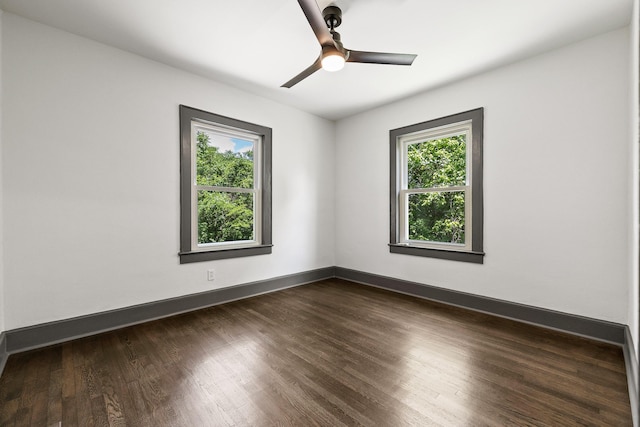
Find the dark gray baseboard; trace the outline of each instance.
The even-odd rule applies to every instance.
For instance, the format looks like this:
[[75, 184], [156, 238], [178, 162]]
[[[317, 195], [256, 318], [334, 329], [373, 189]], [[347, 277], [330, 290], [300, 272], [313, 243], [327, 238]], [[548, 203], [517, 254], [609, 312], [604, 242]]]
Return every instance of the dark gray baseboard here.
[[0, 333], [0, 376], [1, 376], [7, 361], [8, 357], [8, 353], [6, 347], [6, 334], [7, 333], [4, 332]]
[[17, 329], [6, 331], [6, 346], [5, 353], [9, 354], [46, 346], [137, 324], [228, 302], [334, 277], [336, 272], [334, 266], [320, 269], [214, 290], [114, 310]]
[[[46, 346], [154, 320], [211, 306], [335, 277], [460, 307], [545, 327], [623, 346], [631, 340], [624, 335], [626, 326], [619, 324], [461, 292], [339, 267], [328, 267], [315, 270], [194, 294], [68, 319], [6, 331], [0, 334], [0, 376], [9, 354]], [[637, 375], [637, 361], [631, 345], [625, 352], [625, 359], [633, 374]], [[637, 392], [634, 388], [632, 399], [637, 399]]]
[[634, 426], [640, 426], [640, 398], [638, 392], [638, 383], [639, 379], [638, 366], [638, 360], [635, 351], [633, 339], [629, 326], [625, 326], [625, 342], [623, 348], [628, 386]]
[[622, 346], [625, 341], [625, 325], [521, 304], [417, 283], [340, 267], [335, 267], [336, 277], [389, 290], [486, 313], [553, 329], [598, 340], [612, 343]]

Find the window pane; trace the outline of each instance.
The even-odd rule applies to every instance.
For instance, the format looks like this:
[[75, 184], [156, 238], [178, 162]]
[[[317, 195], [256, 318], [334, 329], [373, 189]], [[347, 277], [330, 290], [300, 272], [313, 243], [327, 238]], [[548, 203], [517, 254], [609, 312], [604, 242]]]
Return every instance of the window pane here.
[[254, 188], [254, 169], [253, 156], [254, 142], [212, 133], [197, 131], [197, 145], [196, 160], [197, 166], [196, 177], [197, 185], [218, 186], [238, 188]]
[[444, 186], [453, 186], [466, 185], [466, 133], [455, 136], [411, 144], [407, 148], [408, 188], [428, 188]]
[[409, 240], [428, 241], [434, 242], [464, 244], [465, 240], [465, 191], [456, 191], [454, 192], [436, 192], [412, 194], [408, 195], [409, 217]]
[[249, 193], [219, 192], [211, 191], [198, 191], [198, 244], [238, 241], [254, 239], [254, 227], [253, 194]]

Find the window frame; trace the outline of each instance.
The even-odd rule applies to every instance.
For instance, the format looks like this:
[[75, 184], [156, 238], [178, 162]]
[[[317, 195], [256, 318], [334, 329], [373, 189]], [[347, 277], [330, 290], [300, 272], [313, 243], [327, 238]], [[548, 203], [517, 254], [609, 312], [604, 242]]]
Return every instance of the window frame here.
[[[271, 214], [271, 156], [272, 134], [271, 128], [235, 119], [186, 106], [179, 105], [180, 125], [180, 250], [179, 255], [181, 264], [196, 262], [268, 254], [272, 253]], [[221, 133], [235, 134], [254, 143], [254, 188], [239, 191], [254, 194], [254, 231], [255, 239], [250, 241], [223, 242], [197, 246], [197, 194], [198, 190], [213, 191], [234, 191], [234, 188], [215, 186], [219, 190], [212, 190], [196, 184], [194, 133], [198, 127]]]
[[[483, 264], [484, 257], [483, 246], [483, 127], [484, 108], [472, 110], [391, 130], [390, 139], [390, 252], [395, 253]], [[428, 141], [462, 133], [467, 128], [472, 137], [466, 141], [466, 182], [464, 186], [436, 187], [425, 189], [409, 189], [407, 183], [407, 147], [412, 143]], [[465, 245], [442, 242], [418, 241], [408, 239], [408, 210], [407, 205], [409, 195], [430, 192], [449, 192], [453, 191], [465, 191]]]

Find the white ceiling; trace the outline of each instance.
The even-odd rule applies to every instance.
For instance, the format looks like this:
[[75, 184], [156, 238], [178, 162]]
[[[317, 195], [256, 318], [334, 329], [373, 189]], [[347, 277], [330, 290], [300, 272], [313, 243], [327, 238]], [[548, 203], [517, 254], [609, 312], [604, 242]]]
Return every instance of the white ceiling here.
[[289, 90], [280, 86], [312, 63], [319, 56], [320, 47], [297, 1], [292, 0], [0, 0], [1, 9], [216, 80], [332, 120], [344, 117], [502, 65], [595, 35], [629, 25], [633, 0], [317, 0], [321, 9], [329, 4], [336, 4], [343, 9], [343, 22], [338, 30], [347, 49], [418, 54], [412, 67], [349, 63], [339, 72], [331, 73], [321, 70]]

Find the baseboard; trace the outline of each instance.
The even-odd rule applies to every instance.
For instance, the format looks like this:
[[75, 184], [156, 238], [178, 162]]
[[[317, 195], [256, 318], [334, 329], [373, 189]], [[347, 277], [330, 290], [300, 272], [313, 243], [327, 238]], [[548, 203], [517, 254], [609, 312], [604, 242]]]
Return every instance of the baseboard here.
[[[194, 294], [68, 319], [6, 331], [0, 335], [0, 366], [4, 365], [9, 354], [46, 346], [199, 309], [211, 306], [335, 277], [410, 295], [533, 324], [624, 346], [626, 341], [624, 325], [540, 308], [417, 283], [340, 267], [328, 267], [315, 270]], [[634, 369], [637, 375], [637, 361]]]
[[634, 426], [636, 427], [640, 426], [640, 398], [638, 392], [638, 384], [639, 380], [638, 373], [638, 360], [636, 356], [633, 339], [630, 329], [627, 325], [625, 328], [625, 342], [623, 348], [626, 370], [630, 401], [632, 412]]
[[4, 354], [8, 354], [25, 351], [125, 327], [241, 299], [259, 295], [334, 277], [336, 272], [334, 266], [300, 273], [194, 294], [92, 314], [84, 316], [6, 331], [6, 341]]
[[164, 300], [53, 322], [11, 330], [0, 333], [0, 376], [3, 371], [10, 354], [50, 345], [204, 308], [220, 304], [276, 291], [334, 277], [486, 313], [620, 345], [623, 349], [627, 374], [634, 426], [640, 426], [638, 386], [638, 362], [634, 349], [632, 337], [628, 326], [614, 323], [461, 292], [340, 267], [328, 267], [315, 270]]
[[9, 355], [6, 348], [6, 332], [2, 332], [1, 334], [0, 332], [0, 376], [1, 376], [7, 361]]
[[521, 304], [437, 287], [339, 267], [335, 267], [336, 277], [364, 284], [465, 308], [561, 331], [623, 346], [625, 342], [625, 325]]

